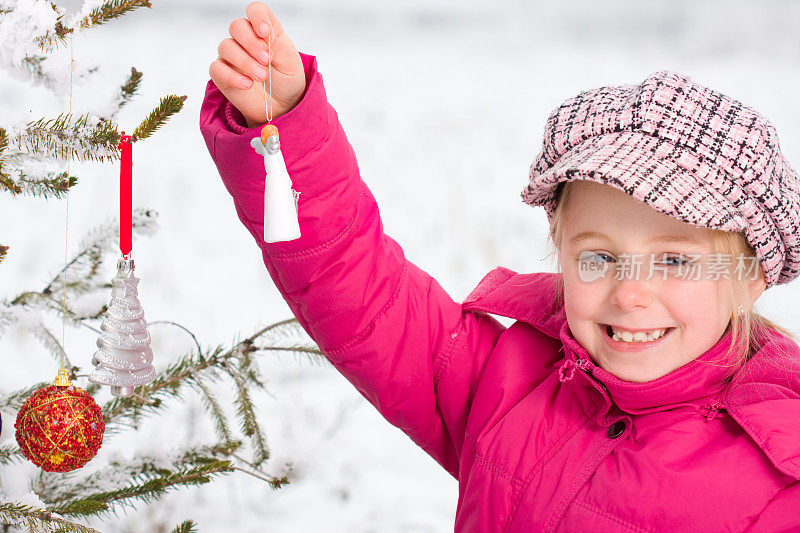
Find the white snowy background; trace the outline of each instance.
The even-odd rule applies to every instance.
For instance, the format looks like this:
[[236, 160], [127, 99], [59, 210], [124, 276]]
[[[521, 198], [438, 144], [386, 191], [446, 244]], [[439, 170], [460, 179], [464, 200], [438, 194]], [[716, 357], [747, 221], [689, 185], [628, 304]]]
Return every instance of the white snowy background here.
[[[433, 275], [455, 300], [462, 300], [487, 271], [499, 265], [523, 272], [554, 271], [544, 212], [522, 204], [519, 197], [531, 162], [540, 149], [544, 123], [551, 109], [579, 91], [607, 84], [636, 83], [657, 69], [676, 69], [759, 110], [776, 125], [787, 159], [800, 168], [800, 5], [790, 0], [751, 2], [740, 0], [493, 1], [407, 0], [276, 0], [270, 4], [300, 51], [316, 55], [328, 93], [358, 157], [362, 174], [380, 204], [386, 232], [402, 244], [408, 257]], [[264, 269], [257, 247], [240, 223], [201, 138], [197, 123], [209, 65], [232, 20], [243, 15], [247, 2], [235, 0], [153, 0], [153, 6], [75, 37], [74, 51], [79, 71], [97, 65], [101, 69], [87, 81], [75, 80], [72, 110], [101, 109], [133, 66], [145, 73], [139, 96], [121, 112], [119, 123], [130, 132], [166, 92], [188, 96], [184, 110], [152, 138], [134, 146], [134, 202], [160, 212], [160, 231], [133, 244], [141, 297], [149, 321], [174, 320], [195, 331], [204, 347], [224, 344], [291, 315]], [[451, 532], [457, 499], [457, 482], [397, 429], [389, 425], [332, 367], [277, 354], [260, 360], [270, 393], [255, 396], [272, 455], [267, 470], [278, 473], [289, 460], [294, 464], [291, 484], [277, 491], [241, 472], [94, 524], [108, 532], [160, 532], [192, 517], [203, 532]], [[64, 262], [65, 202], [5, 197], [0, 197], [0, 242], [12, 247], [0, 270], [0, 297], [11, 297], [25, 289], [42, 288]], [[108, 439], [89, 469], [113, 455], [145, 450], [166, 458], [174, 445], [213, 442], [213, 431], [195, 396], [189, 394], [164, 417], [151, 419], [139, 432]], [[117, 213], [117, 165], [72, 164], [80, 183], [69, 196], [68, 249], [72, 255], [87, 230]], [[16, 327], [0, 340], [0, 392], [6, 392], [53, 376], [57, 365], [37, 342]], [[66, 82], [56, 98], [0, 71], [0, 123], [18, 123], [68, 110]], [[793, 331], [800, 331], [800, 285], [796, 283], [767, 290], [756, 308]], [[153, 325], [154, 347], [159, 367], [193, 346], [180, 331]], [[93, 335], [68, 329], [65, 343], [73, 361], [86, 367], [95, 348]], [[3, 469], [2, 480], [11, 496], [23, 494], [32, 466], [25, 464]], [[12, 414], [2, 413], [6, 431], [13, 423]]]

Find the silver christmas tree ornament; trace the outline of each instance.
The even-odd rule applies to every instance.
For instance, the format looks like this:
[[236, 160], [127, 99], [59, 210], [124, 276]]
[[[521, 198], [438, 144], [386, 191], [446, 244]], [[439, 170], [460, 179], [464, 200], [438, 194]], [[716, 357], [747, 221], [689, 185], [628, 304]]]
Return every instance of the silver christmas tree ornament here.
[[129, 396], [133, 394], [135, 386], [143, 385], [151, 382], [155, 377], [155, 370], [152, 364], [153, 354], [150, 345], [150, 338], [143, 310], [138, 298], [137, 286], [139, 281], [134, 274], [134, 260], [122, 258], [117, 262], [118, 272], [112, 280], [112, 298], [101, 327], [102, 332], [97, 341], [98, 349], [93, 356], [92, 363], [96, 367], [91, 373], [89, 379], [93, 383], [111, 386], [113, 396]]

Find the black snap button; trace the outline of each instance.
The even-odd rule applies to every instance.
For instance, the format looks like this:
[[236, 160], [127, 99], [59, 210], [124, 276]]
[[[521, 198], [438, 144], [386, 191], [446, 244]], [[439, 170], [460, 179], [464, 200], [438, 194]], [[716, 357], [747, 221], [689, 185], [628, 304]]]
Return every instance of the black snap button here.
[[624, 433], [626, 426], [625, 422], [623, 420], [619, 420], [614, 423], [608, 427], [607, 431], [607, 435], [609, 439], [614, 439], [618, 437]]

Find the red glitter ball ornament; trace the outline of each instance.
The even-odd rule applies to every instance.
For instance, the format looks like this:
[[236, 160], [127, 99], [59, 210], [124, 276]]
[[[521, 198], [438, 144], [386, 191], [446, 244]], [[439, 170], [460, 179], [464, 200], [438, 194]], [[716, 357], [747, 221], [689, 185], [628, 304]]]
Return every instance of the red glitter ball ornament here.
[[17, 416], [15, 424], [17, 441], [25, 458], [47, 472], [68, 472], [83, 466], [95, 456], [102, 443], [105, 426], [104, 419], [99, 406], [91, 396], [81, 389], [71, 384], [66, 370], [61, 369], [53, 385], [39, 389], [26, 399]]

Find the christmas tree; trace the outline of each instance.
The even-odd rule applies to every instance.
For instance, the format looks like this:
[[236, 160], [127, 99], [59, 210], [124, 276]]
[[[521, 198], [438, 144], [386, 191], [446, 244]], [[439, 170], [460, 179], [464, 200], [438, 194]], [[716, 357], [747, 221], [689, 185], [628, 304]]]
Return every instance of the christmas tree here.
[[[97, 397], [106, 426], [104, 442], [122, 432], [137, 430], [145, 419], [161, 416], [193, 394], [200, 399], [216, 431], [217, 441], [172, 451], [168, 457], [141, 452], [123, 460], [98, 454], [89, 473], [79, 469], [66, 474], [37, 471], [28, 482], [33, 492], [23, 499], [7, 499], [0, 480], [0, 520], [7, 528], [34, 531], [97, 531], [89, 525], [142, 503], [154, 502], [170, 491], [210, 482], [215, 478], [237, 472], [250, 474], [276, 490], [289, 482], [290, 464], [277, 476], [264, 471], [271, 455], [251, 397], [252, 391], [266, 388], [254, 356], [262, 352], [289, 351], [320, 361], [321, 353], [294, 319], [266, 326], [229, 346], [203, 347], [194, 334], [175, 321], [159, 321], [182, 335], [189, 334], [195, 349], [185, 354], [159, 354], [156, 378], [129, 396], [111, 397], [96, 384], [85, 385], [86, 393]], [[115, 121], [118, 111], [137, 94], [143, 74], [132, 67], [106, 114], [68, 112], [15, 124], [7, 116], [0, 120], [0, 191], [6, 202], [22, 196], [36, 196], [47, 199], [65, 199], [79, 180], [70, 173], [70, 161], [93, 161], [113, 168], [119, 157], [117, 147], [124, 132]], [[102, 222], [85, 237], [78, 250], [48, 282], [0, 300], [0, 336], [14, 325], [29, 332], [68, 369], [72, 381], [86, 378], [90, 362], [82, 346], [80, 361], [71, 359], [52, 324], [58, 321], [71, 327], [88, 329], [103, 336], [101, 321], [113, 308], [100, 304], [89, 310], [71, 305], [77, 300], [107, 301], [112, 289], [137, 305], [135, 286], [116, 279], [110, 284], [106, 266], [113, 252], [118, 225], [114, 220]], [[68, 47], [74, 33], [94, 28], [150, 4], [147, 0], [86, 1], [78, 16], [69, 16], [57, 3], [45, 0], [0, 0], [0, 38], [4, 67], [15, 76], [57, 93], [66, 85], [54, 75], [54, 52]], [[134, 142], [149, 139], [169, 118], [181, 110], [185, 97], [168, 94], [130, 134]], [[0, 411], [16, 411], [34, 391], [49, 384], [41, 381], [0, 395]], [[133, 214], [133, 233], [152, 234], [157, 216], [151, 209], [136, 209]], [[14, 441], [0, 444], [0, 465], [4, 467], [24, 461], [20, 448]], [[233, 395], [233, 409], [228, 409], [217, 397], [223, 387]], [[174, 527], [175, 532], [195, 531], [195, 524], [190, 519]], [[0, 243], [0, 263], [14, 251], [9, 242]], [[103, 369], [102, 345], [94, 361]], [[74, 75], [73, 60], [60, 70]], [[7, 430], [14, 422], [5, 416], [2, 421]]]

